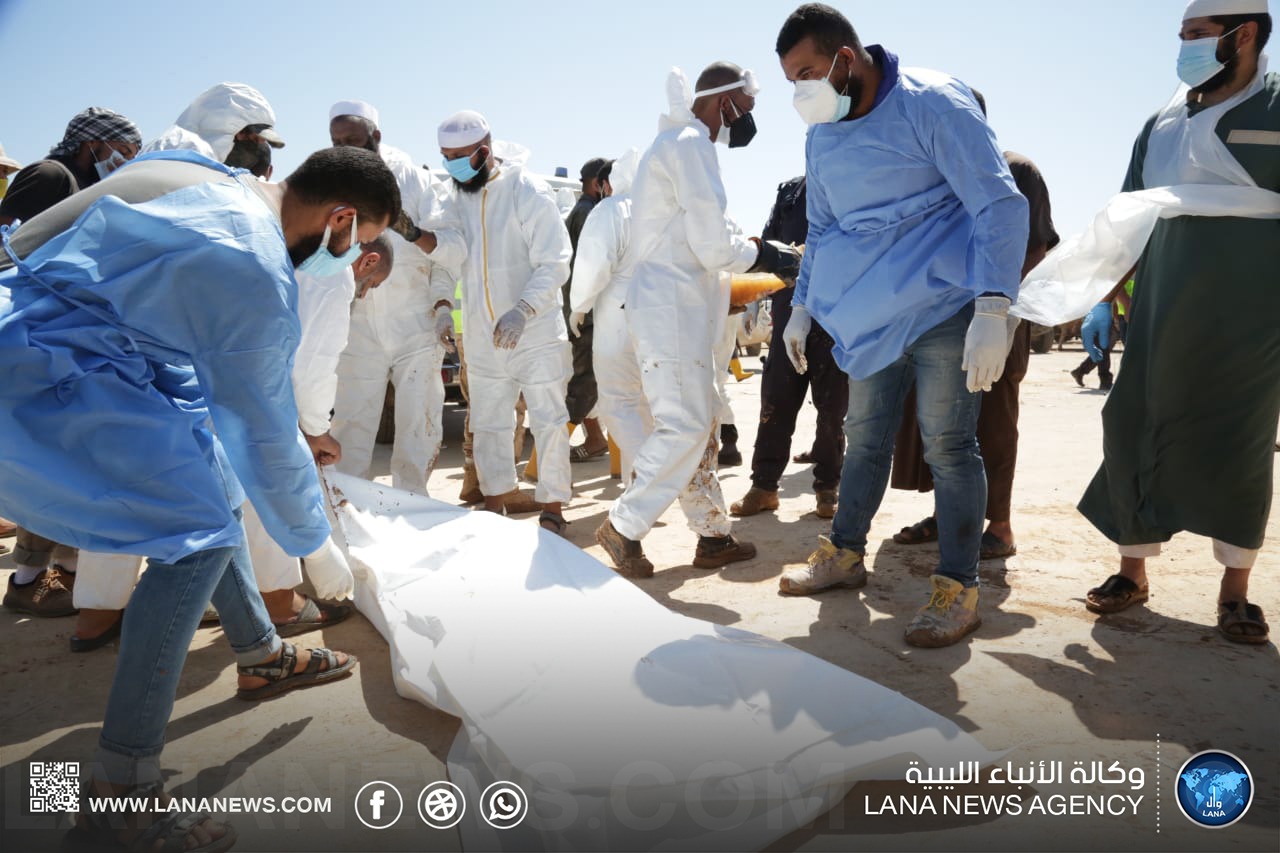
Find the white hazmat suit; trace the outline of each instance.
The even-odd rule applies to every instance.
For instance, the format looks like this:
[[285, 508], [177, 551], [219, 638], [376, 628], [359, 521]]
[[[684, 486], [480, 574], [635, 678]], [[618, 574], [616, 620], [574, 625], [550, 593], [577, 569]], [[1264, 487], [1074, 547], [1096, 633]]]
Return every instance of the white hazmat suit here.
[[[388, 280], [353, 303], [347, 347], [340, 357], [332, 433], [342, 446], [342, 458], [336, 467], [344, 473], [368, 477], [388, 379], [395, 388], [395, 438], [390, 466], [394, 487], [427, 495], [427, 481], [437, 459], [443, 434], [442, 419], [445, 392], [441, 373], [444, 351], [436, 335], [433, 306], [443, 300], [452, 304], [457, 279], [454, 273], [390, 230], [385, 233], [394, 250], [394, 265]], [[424, 224], [439, 212], [439, 195], [444, 193], [440, 183], [402, 151], [382, 143], [379, 152], [395, 176], [402, 195], [402, 207], [416, 223]]]
[[[482, 493], [493, 498], [517, 488], [516, 472], [512, 452], [517, 398], [523, 393], [539, 454], [539, 477], [535, 497], [540, 503], [567, 502], [571, 496], [568, 419], [565, 397], [572, 370], [570, 348], [562, 310], [561, 288], [569, 273], [571, 244], [552, 191], [546, 184], [523, 171], [527, 151], [499, 142], [488, 182], [477, 193], [452, 188], [445, 202], [441, 228], [461, 231], [469, 252], [463, 267], [463, 311], [475, 462]], [[499, 320], [523, 301], [532, 311], [514, 348], [496, 347], [493, 334]]]
[[629, 482], [631, 468], [641, 445], [653, 429], [653, 421], [641, 384], [639, 363], [633, 348], [624, 310], [628, 280], [618, 274], [630, 238], [631, 200], [630, 191], [639, 162], [639, 151], [632, 149], [614, 162], [609, 179], [613, 194], [598, 203], [587, 218], [580, 234], [570, 295], [571, 309], [576, 315], [594, 311], [593, 363], [598, 389], [598, 414], [620, 451], [624, 482]]
[[628, 280], [625, 309], [632, 345], [639, 358], [642, 385], [655, 426], [640, 448], [633, 463], [634, 480], [609, 512], [611, 524], [623, 537], [641, 540], [678, 496], [692, 529], [701, 537], [727, 537], [731, 525], [714, 470], [715, 441], [713, 437], [720, 400], [715, 387], [713, 348], [721, 336], [728, 309], [728, 292], [718, 279], [720, 271], [745, 272], [756, 262], [759, 252], [753, 241], [743, 238], [726, 216], [726, 199], [715, 150], [707, 126], [687, 113], [663, 119], [661, 131], [641, 161], [632, 191], [631, 239], [619, 274]]

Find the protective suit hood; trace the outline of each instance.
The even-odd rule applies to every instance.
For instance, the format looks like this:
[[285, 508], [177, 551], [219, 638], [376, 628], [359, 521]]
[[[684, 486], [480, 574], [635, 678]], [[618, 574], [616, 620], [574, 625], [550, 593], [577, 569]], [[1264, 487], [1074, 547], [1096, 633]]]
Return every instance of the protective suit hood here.
[[609, 182], [615, 195], [620, 195], [628, 193], [634, 180], [639, 166], [640, 152], [638, 148], [632, 147], [614, 161], [609, 178]]
[[[193, 148], [207, 154], [219, 162], [223, 162], [232, 149], [235, 135], [246, 126], [256, 124], [275, 125], [276, 117], [269, 103], [259, 91], [243, 83], [222, 82], [212, 87], [197, 97], [181, 114], [172, 127], [146, 147], [147, 151], [180, 148]], [[201, 143], [209, 150], [204, 152]]]
[[520, 144], [504, 140], [494, 140], [492, 147], [493, 156], [501, 161], [500, 165], [504, 168], [524, 168], [531, 157], [531, 150]]

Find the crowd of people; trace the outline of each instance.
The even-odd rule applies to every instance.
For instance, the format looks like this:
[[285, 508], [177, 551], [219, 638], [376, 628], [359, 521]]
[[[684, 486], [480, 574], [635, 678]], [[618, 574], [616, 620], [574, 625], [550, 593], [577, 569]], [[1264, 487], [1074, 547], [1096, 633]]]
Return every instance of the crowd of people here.
[[[903, 65], [889, 47], [864, 43], [839, 10], [809, 3], [788, 16], [775, 49], [807, 132], [805, 175], [782, 183], [761, 237], [747, 237], [730, 217], [718, 159], [753, 141], [756, 75], [728, 61], [711, 62], [692, 82], [673, 70], [658, 135], [644, 147], [582, 166], [582, 194], [566, 218], [549, 186], [526, 169], [523, 148], [496, 140], [484, 114], [460, 110], [438, 124], [443, 180], [382, 139], [378, 109], [362, 100], [337, 101], [327, 115], [332, 144], [273, 184], [272, 153], [285, 144], [268, 100], [248, 84], [218, 83], [149, 143], [127, 117], [97, 106], [75, 116], [46, 158], [25, 167], [1, 154], [0, 350], [10, 372], [0, 391], [0, 510], [17, 528], [5, 608], [46, 618], [79, 614], [71, 650], [84, 653], [119, 638], [120, 651], [89, 791], [162, 791], [159, 755], [188, 645], [202, 621], [218, 619], [238, 663], [238, 696], [250, 701], [347, 676], [358, 662], [340, 650], [300, 648], [284, 639], [347, 618], [354, 578], [326, 517], [322, 467], [368, 477], [388, 383], [395, 389], [392, 485], [424, 494], [441, 446], [444, 356], [458, 349], [468, 398], [463, 499], [497, 514], [534, 510], [548, 534], [565, 536], [574, 462], [610, 455], [624, 488], [594, 535], [616, 572], [631, 579], [654, 574], [643, 539], [677, 500], [696, 539], [691, 564], [707, 570], [766, 556], [734, 532], [733, 520], [775, 510], [796, 422], [808, 392], [818, 410], [815, 443], [795, 459], [813, 463], [814, 512], [832, 523], [806, 562], [782, 573], [779, 591], [792, 596], [866, 585], [867, 536], [887, 487], [935, 492], [933, 513], [894, 537], [903, 544], [938, 542], [939, 564], [904, 637], [915, 647], [951, 646], [981, 626], [978, 560], [1017, 553], [1010, 512], [1018, 442], [1018, 395], [1030, 354], [1030, 328], [1010, 313], [1023, 279], [1059, 243], [1044, 179], [1028, 157], [1000, 149], [978, 90], [947, 73]], [[1120, 569], [1086, 595], [1089, 610], [1112, 614], [1148, 598], [1146, 560], [1180, 530], [1210, 537], [1223, 571], [1216, 624], [1228, 641], [1266, 644], [1269, 626], [1247, 589], [1269, 513], [1280, 381], [1279, 203], [1274, 216], [1180, 216], [1159, 221], [1140, 262], [1084, 321], [1086, 347], [1111, 393], [1104, 409], [1103, 462], [1079, 509], [1120, 550]], [[1280, 191], [1280, 75], [1267, 73], [1263, 50], [1272, 28], [1266, 0], [1192, 0], [1182, 20], [1179, 95], [1141, 129], [1122, 191], [1201, 184]], [[719, 390], [733, 338], [723, 273], [767, 273], [779, 278], [749, 491], [727, 504], [717, 473], [722, 438], [737, 442]], [[84, 839], [224, 850], [235, 837], [205, 814], [126, 820], [85, 811], [75, 832]], [[536, 444], [533, 500], [518, 489], [517, 451], [526, 415]], [[1113, 377], [1109, 357], [1114, 316], [1124, 317], [1125, 367]], [[304, 567], [317, 595], [299, 592]]]

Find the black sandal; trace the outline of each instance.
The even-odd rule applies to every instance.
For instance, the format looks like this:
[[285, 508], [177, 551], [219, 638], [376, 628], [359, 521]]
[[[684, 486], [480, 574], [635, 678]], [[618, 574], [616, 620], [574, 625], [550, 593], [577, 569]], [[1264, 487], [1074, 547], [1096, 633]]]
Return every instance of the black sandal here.
[[1146, 583], [1140, 587], [1131, 580], [1119, 574], [1114, 574], [1106, 579], [1102, 585], [1089, 590], [1086, 596], [1086, 609], [1095, 613], [1104, 614], [1120, 612], [1136, 604], [1149, 599], [1149, 587]]
[[893, 535], [893, 541], [898, 544], [911, 545], [930, 543], [938, 540], [938, 531], [936, 518], [932, 516], [922, 520], [911, 526], [902, 528], [898, 533]]
[[[569, 523], [562, 515], [553, 513], [544, 510], [539, 517], [539, 524], [543, 529], [556, 534], [564, 538], [566, 537], [566, 531]], [[554, 530], [545, 526], [548, 523], [554, 525]]]
[[[123, 853], [198, 853], [222, 853], [232, 848], [237, 840], [237, 835], [230, 823], [220, 822], [216, 824], [226, 831], [223, 836], [201, 846], [186, 848], [186, 842], [193, 829], [204, 821], [214, 819], [208, 812], [169, 812], [126, 842], [118, 838], [122, 828], [111, 824], [119, 824], [122, 814], [90, 811], [85, 801], [81, 812], [88, 826], [75, 826], [64, 835], [61, 848], [64, 853], [103, 853], [108, 850]], [[160, 782], [144, 786], [138, 786], [121, 795], [122, 798], [143, 798], [149, 801], [159, 800], [163, 793]], [[161, 847], [154, 847], [159, 840]]]
[[294, 672], [298, 661], [297, 647], [290, 643], [283, 642], [280, 656], [270, 662], [252, 666], [237, 666], [238, 675], [263, 678], [268, 680], [267, 684], [254, 688], [238, 688], [236, 694], [238, 698], [251, 701], [266, 699], [294, 689], [315, 685], [346, 676], [354, 669], [358, 659], [353, 655], [347, 653], [347, 661], [339, 665], [337, 656], [333, 651], [324, 648], [311, 650], [310, 657], [303, 671]]
[[276, 634], [282, 638], [287, 638], [340, 623], [351, 615], [355, 609], [348, 603], [329, 603], [313, 599], [309, 596], [304, 596], [305, 600], [303, 607], [295, 617], [285, 622], [275, 624]]
[[1248, 602], [1231, 601], [1219, 603], [1217, 625], [1220, 632], [1231, 642], [1256, 645], [1266, 644], [1269, 640], [1269, 626], [1259, 606]]

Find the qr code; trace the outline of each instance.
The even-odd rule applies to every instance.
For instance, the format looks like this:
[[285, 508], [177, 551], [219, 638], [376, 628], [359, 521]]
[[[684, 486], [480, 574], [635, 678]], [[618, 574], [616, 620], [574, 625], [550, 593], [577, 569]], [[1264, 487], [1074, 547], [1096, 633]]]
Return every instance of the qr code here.
[[30, 809], [32, 813], [74, 813], [79, 812], [80, 762], [46, 762], [30, 762]]

